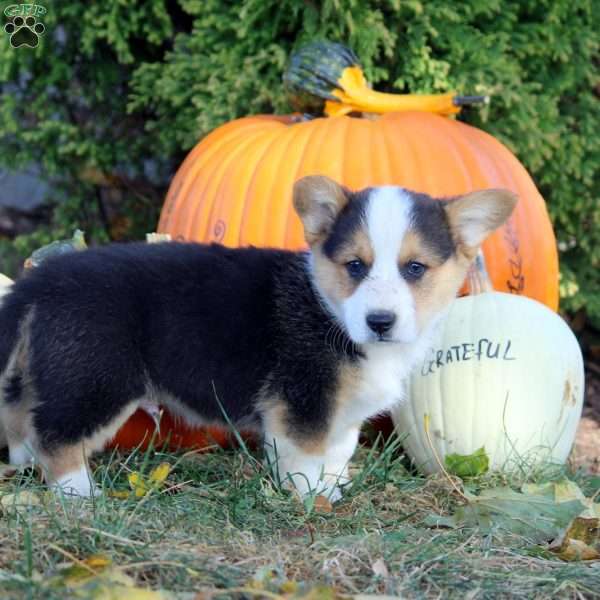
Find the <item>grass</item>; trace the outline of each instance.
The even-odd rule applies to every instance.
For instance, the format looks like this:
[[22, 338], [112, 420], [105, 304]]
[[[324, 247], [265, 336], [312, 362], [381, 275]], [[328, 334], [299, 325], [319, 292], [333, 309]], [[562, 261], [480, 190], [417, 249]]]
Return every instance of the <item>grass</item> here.
[[[411, 471], [395, 440], [385, 445], [358, 451], [354, 484], [332, 513], [277, 489], [256, 457], [243, 450], [177, 454], [154, 451], [102, 455], [93, 462], [96, 479], [107, 489], [127, 490], [127, 474], [133, 470], [147, 471], [163, 461], [173, 466], [165, 486], [140, 499], [111, 497], [108, 493], [92, 500], [59, 498], [47, 493], [34, 472], [23, 473], [0, 482], [1, 495], [26, 489], [37, 493], [42, 503], [27, 509], [5, 511], [0, 517], [0, 598], [62, 599], [73, 597], [60, 577], [61, 569], [95, 555], [110, 557], [115, 568], [132, 577], [140, 587], [167, 590], [166, 598], [265, 597], [293, 593], [315, 599], [360, 594], [382, 594], [413, 598], [600, 598], [600, 564], [563, 563], [525, 537], [494, 531], [431, 529], [422, 523], [430, 513], [447, 514], [462, 500], [443, 477], [424, 478]], [[514, 476], [483, 476], [470, 484], [478, 488], [505, 483], [517, 487], [525, 481], [544, 481], [564, 477], [564, 470], [548, 469], [522, 470]], [[580, 474], [577, 481], [591, 493], [600, 486], [599, 482]]]

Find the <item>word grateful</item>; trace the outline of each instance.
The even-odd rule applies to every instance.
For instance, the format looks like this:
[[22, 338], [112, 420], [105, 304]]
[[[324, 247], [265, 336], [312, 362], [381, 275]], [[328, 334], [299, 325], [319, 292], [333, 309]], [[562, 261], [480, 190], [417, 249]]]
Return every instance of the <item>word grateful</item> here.
[[492, 359], [508, 361], [516, 359], [511, 354], [512, 341], [508, 340], [505, 342], [495, 342], [486, 338], [481, 338], [477, 342], [473, 343], [466, 342], [461, 344], [450, 346], [449, 348], [436, 350], [432, 349], [430, 357], [424, 361], [421, 371], [421, 375], [425, 376], [433, 373], [438, 369], [448, 364], [476, 360], [480, 361], [488, 359]]

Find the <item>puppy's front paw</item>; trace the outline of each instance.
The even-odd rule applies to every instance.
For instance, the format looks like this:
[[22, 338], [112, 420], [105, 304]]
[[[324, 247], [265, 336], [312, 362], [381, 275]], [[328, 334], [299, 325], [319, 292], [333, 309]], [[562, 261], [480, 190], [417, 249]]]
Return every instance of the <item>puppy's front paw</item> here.
[[65, 496], [86, 497], [99, 496], [102, 492], [96, 485], [90, 473], [86, 468], [68, 473], [56, 479], [50, 486], [53, 491], [58, 494], [64, 494]]

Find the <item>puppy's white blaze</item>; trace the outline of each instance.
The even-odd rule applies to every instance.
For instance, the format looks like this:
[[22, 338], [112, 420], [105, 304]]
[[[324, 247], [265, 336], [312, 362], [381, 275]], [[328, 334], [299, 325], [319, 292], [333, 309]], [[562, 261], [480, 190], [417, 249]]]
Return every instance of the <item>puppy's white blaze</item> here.
[[29, 444], [24, 443], [9, 446], [9, 463], [12, 465], [26, 465], [30, 463], [34, 462], [34, 456], [31, 450]]
[[413, 203], [411, 196], [399, 187], [385, 186], [374, 190], [370, 193], [366, 215], [366, 222], [369, 236], [374, 253], [374, 263], [369, 277], [392, 281], [396, 282], [399, 278], [397, 266], [397, 259], [399, 248], [406, 233], [410, 226], [410, 220]]
[[100, 495], [100, 491], [96, 486], [91, 475], [86, 467], [82, 466], [80, 469], [69, 472], [60, 477], [53, 483], [52, 487], [55, 492], [61, 491], [66, 495], [71, 495], [75, 496], [88, 497]]
[[361, 283], [355, 292], [344, 304], [344, 316], [351, 338], [360, 343], [374, 338], [366, 323], [368, 313], [381, 310], [391, 311], [396, 315], [397, 321], [390, 333], [391, 340], [411, 343], [417, 336], [414, 300], [407, 283], [403, 280], [398, 267], [398, 255], [403, 239], [410, 227], [413, 202], [410, 194], [398, 187], [386, 186], [372, 190], [370, 194], [366, 211], [366, 228], [373, 251], [374, 261], [367, 278]]

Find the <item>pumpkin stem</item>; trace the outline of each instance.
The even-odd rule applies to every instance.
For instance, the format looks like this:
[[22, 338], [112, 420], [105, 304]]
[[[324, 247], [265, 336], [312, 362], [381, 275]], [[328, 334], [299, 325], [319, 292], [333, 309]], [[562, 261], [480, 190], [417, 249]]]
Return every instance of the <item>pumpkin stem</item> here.
[[331, 94], [336, 100], [329, 99], [325, 103], [325, 114], [330, 117], [355, 112], [374, 113], [378, 114], [391, 112], [408, 111], [414, 111], [429, 112], [447, 116], [459, 113], [462, 106], [489, 102], [489, 96], [456, 96], [454, 92], [443, 94], [397, 94], [378, 92], [370, 88], [362, 70], [357, 64], [343, 70], [341, 76], [338, 80], [336, 89], [332, 90]]
[[484, 254], [481, 249], [480, 249], [474, 262], [469, 270], [467, 278], [471, 295], [476, 295], [488, 292], [494, 291], [493, 285], [490, 278], [486, 267]]
[[351, 49], [343, 45], [326, 41], [315, 41], [292, 53], [288, 66], [283, 77], [292, 107], [300, 112], [323, 114], [331, 117], [355, 113], [378, 114], [405, 111], [417, 111], [434, 113], [446, 116], [454, 115], [460, 112], [462, 106], [489, 102], [489, 97], [476, 95], [458, 96], [453, 93], [439, 94], [395, 94], [378, 92], [372, 89], [364, 74], [357, 57]]

